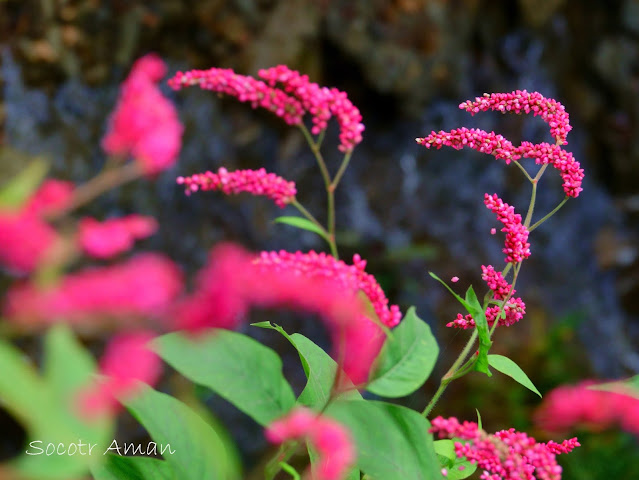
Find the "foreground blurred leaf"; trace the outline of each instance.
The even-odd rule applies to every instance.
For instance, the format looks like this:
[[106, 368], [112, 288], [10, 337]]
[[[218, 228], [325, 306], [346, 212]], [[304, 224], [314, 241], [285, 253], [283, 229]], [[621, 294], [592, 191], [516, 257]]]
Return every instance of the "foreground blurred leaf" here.
[[[141, 394], [126, 402], [126, 406], [132, 414], [145, 428], [157, 446], [157, 453], [163, 452], [164, 461], [173, 472], [173, 478], [183, 480], [219, 479], [224, 480], [239, 478], [239, 472], [233, 471], [233, 464], [227, 456], [225, 445], [213, 429], [187, 406], [173, 397], [156, 391], [149, 387], [145, 387]], [[128, 466], [134, 466], [140, 471], [152, 473], [152, 469], [158, 469], [164, 475], [170, 471], [166, 468], [147, 462], [146, 458], [137, 465], [134, 461]], [[119, 477], [125, 479], [130, 477]]]
[[195, 338], [177, 333], [168, 334], [155, 339], [152, 343], [158, 354], [175, 369], [194, 382], [208, 387], [251, 417], [261, 425], [265, 425], [289, 411], [295, 403], [295, 397], [291, 388], [282, 373], [282, 362], [278, 355], [271, 349], [243, 334], [219, 329]]
[[149, 457], [131, 457], [110, 454], [106, 455], [104, 464], [93, 466], [91, 472], [95, 480], [172, 480], [179, 478], [174, 475], [173, 470], [169, 462]]
[[[45, 337], [44, 376], [40, 376], [20, 351], [7, 342], [0, 342], [0, 395], [4, 408], [25, 426], [29, 435], [26, 449], [35, 455], [24, 454], [13, 462], [12, 466], [21, 474], [29, 478], [40, 479], [67, 479], [87, 473], [90, 464], [103, 461], [102, 455], [97, 453], [112, 437], [114, 426], [111, 420], [104, 419], [86, 423], [77, 416], [74, 407], [74, 397], [78, 388], [86, 384], [95, 372], [95, 364], [88, 352], [80, 345], [67, 327], [61, 324], [52, 328]], [[73, 443], [77, 444], [81, 441], [85, 445], [97, 445], [91, 455], [53, 455], [39, 454], [38, 448], [45, 450], [50, 442], [56, 446], [62, 443], [66, 448]]]
[[15, 209], [19, 209], [38, 188], [48, 172], [49, 166], [45, 160], [36, 158], [29, 163], [26, 167], [7, 183], [0, 188], [0, 208]]
[[378, 358], [378, 363], [372, 379], [366, 388], [371, 392], [381, 396], [392, 398], [405, 396], [417, 390], [428, 378], [434, 366], [438, 356], [439, 348], [429, 326], [415, 314], [415, 308], [411, 307], [401, 322], [390, 334], [386, 340]]

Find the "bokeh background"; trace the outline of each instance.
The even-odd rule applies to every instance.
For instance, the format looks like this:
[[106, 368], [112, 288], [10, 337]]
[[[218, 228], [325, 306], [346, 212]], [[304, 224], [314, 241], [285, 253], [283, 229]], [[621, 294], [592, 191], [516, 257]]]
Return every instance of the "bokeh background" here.
[[[152, 51], [164, 57], [172, 71], [228, 66], [245, 75], [281, 63], [309, 74], [313, 81], [345, 90], [363, 114], [366, 130], [338, 192], [338, 226], [342, 258], [361, 253], [391, 299], [405, 311], [411, 304], [432, 327], [443, 351], [432, 378], [422, 390], [401, 402], [421, 410], [467, 336], [443, 327], [459, 311], [453, 300], [426, 274], [431, 269], [443, 278], [460, 277], [459, 289], [480, 284], [480, 265], [502, 263], [501, 240], [488, 232], [496, 223], [482, 201], [484, 192], [496, 192], [523, 212], [531, 191], [519, 172], [475, 151], [427, 151], [413, 140], [434, 130], [473, 126], [496, 131], [513, 140], [549, 141], [545, 125], [540, 119], [487, 113], [473, 117], [458, 109], [459, 103], [484, 93], [527, 89], [561, 101], [569, 112], [573, 127], [568, 146], [585, 170], [584, 192], [532, 235], [532, 255], [523, 267], [518, 286], [529, 312], [520, 325], [498, 331], [495, 351], [516, 359], [543, 393], [560, 384], [591, 377], [607, 379], [639, 374], [639, 10], [639, 0], [548, 0], [204, 0], [200, 1], [0, 0], [0, 182], [8, 178], [34, 156], [45, 156], [52, 164], [52, 175], [80, 182], [94, 175], [106, 159], [98, 146], [121, 82], [135, 58]], [[186, 131], [179, 163], [155, 181], [143, 181], [112, 191], [84, 210], [97, 217], [136, 212], [157, 217], [161, 231], [139, 248], [165, 250], [190, 274], [203, 264], [210, 246], [227, 239], [254, 249], [323, 250], [319, 237], [271, 223], [280, 210], [261, 198], [227, 198], [209, 193], [185, 197], [174, 177], [225, 166], [230, 169], [264, 167], [297, 182], [300, 201], [319, 216], [325, 215], [321, 179], [301, 134], [268, 114], [196, 89], [176, 93], [162, 87], [178, 106]], [[472, 374], [450, 387], [434, 412], [474, 420], [477, 406], [488, 431], [514, 426], [547, 440], [530, 422], [540, 399], [505, 377]], [[566, 479], [639, 479], [637, 439], [615, 430], [582, 435], [583, 448], [563, 459]], [[240, 445], [247, 466], [258, 464], [265, 446], [260, 430], [222, 400], [201, 394]], [[298, 389], [304, 385], [295, 353], [270, 331], [249, 333], [277, 348], [286, 359], [286, 372]], [[258, 312], [255, 317], [264, 316], [325, 344], [326, 336], [312, 319]], [[550, 211], [563, 197], [558, 175], [549, 170], [542, 181], [537, 212]], [[20, 429], [1, 414], [0, 452], [4, 460], [20, 450]], [[144, 434], [125, 421], [120, 434], [131, 437]], [[335, 170], [340, 159], [336, 149], [327, 149], [328, 164]], [[337, 136], [331, 128], [326, 146]]]

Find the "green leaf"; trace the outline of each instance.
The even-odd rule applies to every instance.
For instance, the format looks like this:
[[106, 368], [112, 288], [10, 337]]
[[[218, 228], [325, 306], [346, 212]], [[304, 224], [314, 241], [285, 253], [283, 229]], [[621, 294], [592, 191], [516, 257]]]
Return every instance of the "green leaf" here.
[[[274, 325], [269, 322], [261, 322], [253, 326], [275, 330], [284, 336], [298, 352], [302, 366], [307, 377], [307, 384], [297, 400], [299, 404], [320, 410], [328, 403], [335, 379], [337, 364], [325, 351], [303, 335], [296, 333], [290, 335], [280, 326]], [[344, 398], [362, 398], [355, 388], [342, 394]]]
[[285, 224], [301, 229], [313, 232], [317, 234], [323, 238], [327, 241], [330, 241], [324, 229], [321, 228], [317, 225], [311, 221], [303, 217], [293, 216], [280, 216], [273, 221], [276, 223], [280, 223]]
[[82, 455], [52, 455], [40, 454], [39, 448], [45, 451], [50, 442], [56, 447], [63, 443], [65, 450], [72, 444], [78, 445], [80, 441], [85, 445], [95, 445], [95, 452], [113, 436], [114, 425], [112, 420], [106, 419], [86, 422], [78, 417], [74, 402], [78, 389], [88, 383], [95, 371], [94, 361], [85, 349], [80, 345], [67, 327], [61, 324], [51, 329], [45, 338], [44, 346], [44, 377], [40, 375], [20, 351], [7, 342], [0, 341], [0, 396], [4, 408], [23, 424], [28, 432], [27, 447], [24, 454], [12, 462], [12, 467], [26, 477], [42, 479], [64, 479], [85, 474], [93, 463], [102, 461], [102, 456], [94, 453]]
[[438, 356], [439, 348], [428, 324], [419, 318], [415, 312], [415, 308], [411, 307], [400, 324], [394, 329], [386, 340], [378, 358], [378, 364], [370, 382], [366, 388], [371, 392], [384, 397], [395, 398], [405, 396], [417, 390], [428, 378], [434, 366]]
[[477, 466], [462, 458], [457, 457], [455, 450], [455, 441], [451, 439], [442, 439], [434, 442], [434, 449], [442, 465], [447, 471], [446, 480], [451, 479], [460, 480], [468, 477], [474, 473]]
[[428, 431], [431, 424], [417, 412], [404, 407], [383, 402], [359, 400], [339, 401], [329, 404], [326, 413], [350, 429], [355, 442], [358, 456], [358, 465], [361, 470], [375, 480], [442, 480], [441, 468], [434, 449], [432, 436]]
[[478, 420], [477, 425], [478, 423], [478, 429], [482, 430], [482, 421], [480, 413], [478, 409], [476, 407], [476, 411]]
[[0, 207], [10, 209], [19, 209], [37, 189], [47, 174], [49, 167], [48, 163], [42, 159], [34, 159], [19, 173], [0, 189]]
[[589, 389], [616, 392], [620, 392], [634, 397], [639, 399], [639, 374], [630, 378], [623, 380], [616, 381], [593, 385], [588, 386]]
[[461, 480], [469, 477], [476, 471], [477, 467], [476, 463], [472, 463], [467, 460], [457, 458], [452, 466], [448, 468], [447, 473], [446, 480]]
[[488, 367], [488, 352], [492, 344], [484, 309], [480, 303], [471, 285], [466, 292], [465, 299], [468, 306], [468, 312], [472, 315], [475, 322], [479, 338], [479, 352], [477, 360], [475, 364], [475, 370], [482, 372], [490, 377], [492, 374]]
[[[226, 447], [215, 431], [186, 405], [175, 398], [145, 386], [140, 394], [124, 403], [132, 414], [146, 429], [156, 445], [156, 451], [161, 454], [174, 473], [174, 477], [182, 480], [225, 479], [238, 478], [237, 472], [232, 472], [232, 464], [226, 454]], [[112, 453], [123, 451], [123, 447], [112, 443], [107, 450]], [[146, 451], [151, 447], [148, 443]]]
[[469, 304], [451, 289], [447, 283], [445, 282], [433, 272], [429, 272], [429, 275], [436, 280], [442, 284], [459, 302], [463, 305], [466, 310], [470, 313], [471, 308]]
[[289, 411], [295, 405], [295, 397], [289, 384], [283, 376], [281, 359], [274, 351], [245, 335], [225, 330], [216, 330], [210, 333], [194, 338], [178, 333], [171, 333], [155, 339], [152, 343], [158, 354], [175, 369], [194, 382], [208, 387], [251, 417], [261, 425], [265, 425]]
[[541, 394], [529, 378], [521, 368], [512, 360], [507, 357], [500, 355], [492, 354], [488, 356], [488, 361], [491, 366], [502, 373], [509, 376], [519, 383], [535, 393], [542, 398]]
[[95, 480], [175, 480], [176, 476], [169, 462], [150, 457], [133, 456], [133, 457], [109, 454], [105, 456], [105, 462], [101, 465], [96, 465], [91, 468], [91, 473]]

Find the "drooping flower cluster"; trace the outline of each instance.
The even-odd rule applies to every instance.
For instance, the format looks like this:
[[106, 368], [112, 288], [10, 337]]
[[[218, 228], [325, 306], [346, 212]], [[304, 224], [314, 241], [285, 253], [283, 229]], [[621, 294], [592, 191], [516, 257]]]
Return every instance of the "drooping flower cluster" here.
[[334, 88], [321, 87], [317, 84], [309, 81], [309, 77], [291, 69], [284, 65], [261, 70], [257, 74], [272, 87], [281, 84], [285, 92], [293, 94], [301, 103], [305, 111], [311, 115], [313, 125], [311, 132], [316, 135], [326, 129], [331, 116], [335, 116], [340, 127], [340, 151], [346, 152], [352, 150], [362, 139], [362, 133], [364, 129], [360, 112], [347, 97], [346, 93]]
[[348, 265], [323, 252], [319, 253], [312, 251], [308, 253], [279, 251], [280, 252], [262, 252], [259, 259], [258, 264], [269, 268], [276, 272], [285, 271], [298, 275], [314, 277], [320, 277], [333, 280], [338, 283], [340, 287], [354, 294], [360, 290], [364, 292], [371, 302], [376, 313], [382, 323], [390, 328], [395, 326], [401, 321], [401, 313], [397, 305], [388, 306], [388, 300], [383, 291], [373, 276], [365, 272], [366, 261], [356, 254], [353, 258], [353, 265]]
[[180, 291], [182, 286], [181, 275], [174, 263], [164, 256], [149, 253], [140, 255], [122, 263], [112, 266], [90, 268], [66, 275], [55, 285], [42, 287], [30, 282], [15, 285], [8, 290], [3, 312], [11, 320], [28, 327], [32, 327], [59, 321], [78, 324], [90, 320], [94, 324], [97, 319], [130, 322], [137, 317], [161, 317]]
[[367, 380], [374, 359], [380, 351], [384, 336], [380, 328], [365, 316], [364, 304], [351, 292], [345, 291], [339, 277], [339, 272], [334, 272], [335, 276], [315, 275], [310, 271], [304, 273], [284, 268], [274, 269], [238, 247], [230, 245], [221, 245], [212, 250], [208, 265], [200, 272], [195, 292], [180, 302], [172, 316], [175, 328], [195, 331], [207, 328], [234, 328], [240, 324], [250, 307], [270, 308], [283, 306], [319, 314], [326, 323], [332, 336], [334, 345], [340, 349], [334, 356], [343, 360], [342, 367], [354, 384], [361, 384]]
[[151, 54], [138, 60], [134, 65], [129, 75], [122, 85], [119, 100], [110, 120], [109, 129], [102, 141], [102, 146], [108, 154], [120, 156], [131, 156], [139, 162], [145, 174], [152, 175], [171, 167], [176, 160], [181, 146], [182, 126], [179, 121], [175, 107], [161, 93], [156, 84], [166, 75], [166, 66], [159, 57]]
[[16, 210], [6, 209], [0, 209], [0, 263], [11, 271], [19, 274], [30, 273], [40, 265], [46, 258], [51, 249], [61, 237], [43, 218], [46, 214], [65, 207], [71, 199], [73, 192], [73, 187], [72, 183], [55, 180], [46, 180], [28, 201], [22, 206]]
[[438, 417], [432, 420], [431, 432], [435, 434], [440, 438], [459, 438], [468, 442], [455, 441], [455, 452], [459, 458], [465, 458], [472, 463], [476, 463], [478, 467], [484, 470], [480, 478], [484, 480], [560, 480], [562, 469], [556, 462], [556, 455], [562, 453], [568, 453], [580, 445], [576, 438], [569, 439], [561, 443], [551, 442], [547, 443], [538, 443], [535, 439], [513, 429], [499, 431], [494, 434], [490, 434], [479, 428], [476, 423], [466, 421], [461, 423], [454, 417], [448, 418]]
[[129, 215], [124, 217], [111, 219], [101, 222], [89, 217], [83, 218], [78, 224], [78, 242], [83, 251], [88, 255], [95, 258], [104, 259], [109, 258], [131, 249], [135, 241], [152, 235], [157, 229], [157, 222], [154, 218], [137, 215]]
[[481, 97], [476, 97], [474, 101], [469, 100], [460, 104], [459, 108], [467, 111], [473, 115], [481, 111], [485, 112], [489, 110], [505, 113], [527, 114], [531, 113], [535, 116], [540, 116], [550, 127], [551, 134], [559, 144], [567, 144], [566, 136], [573, 129], [569, 123], [569, 115], [562, 104], [553, 99], [547, 98], [537, 92], [530, 93], [525, 90], [517, 90], [513, 92], [485, 94]]
[[152, 385], [156, 383], [160, 376], [162, 367], [162, 363], [159, 357], [149, 348], [148, 343], [155, 337], [153, 333], [141, 331], [133, 333], [121, 334], [110, 341], [101, 359], [98, 372], [100, 376], [82, 389], [77, 397], [80, 411], [84, 416], [90, 418], [102, 415], [113, 415], [119, 407], [119, 402], [136, 394], [142, 386], [140, 382]]
[[505, 226], [500, 230], [506, 234], [505, 246], [503, 252], [506, 254], [505, 263], [519, 263], [530, 256], [530, 244], [528, 240], [529, 233], [527, 228], [522, 222], [521, 215], [514, 212], [514, 208], [506, 203], [496, 194], [491, 195], [485, 194], [484, 202], [487, 208], [497, 215], [498, 220]]
[[566, 137], [572, 128], [569, 123], [569, 117], [563, 106], [555, 100], [546, 98], [537, 92], [529, 93], [524, 90], [507, 93], [492, 93], [460, 104], [460, 108], [474, 114], [478, 112], [492, 110], [504, 113], [532, 113], [540, 116], [550, 127], [551, 133], [556, 140], [556, 144], [522, 142], [521, 146], [515, 146], [502, 135], [478, 129], [461, 128], [448, 131], [433, 132], [424, 138], [417, 138], [416, 141], [427, 148], [447, 146], [457, 149], [468, 147], [480, 152], [489, 154], [498, 159], [504, 160], [506, 164], [524, 158], [534, 158], [537, 164], [549, 164], [558, 170], [563, 180], [563, 189], [568, 197], [577, 197], [582, 190], [581, 186], [584, 174], [579, 164], [570, 153], [565, 151], [561, 146], [567, 143]]
[[300, 407], [289, 413], [284, 417], [271, 423], [267, 428], [265, 434], [268, 440], [273, 443], [280, 444], [290, 440], [304, 439], [309, 442], [318, 453], [319, 461], [315, 468], [305, 474], [305, 478], [320, 480], [342, 480], [349, 469], [355, 463], [356, 454], [352, 439], [348, 431], [340, 424], [333, 420]]
[[254, 109], [258, 107], [271, 111], [290, 125], [302, 124], [303, 116], [307, 113], [312, 116], [312, 134], [318, 134], [325, 129], [331, 116], [335, 116], [340, 127], [340, 151], [349, 152], [361, 141], [364, 128], [359, 110], [352, 104], [345, 93], [334, 88], [330, 89], [309, 81], [309, 77], [280, 64], [281, 66], [260, 70], [258, 74], [263, 80], [235, 73], [232, 69], [214, 68], [206, 70], [193, 70], [186, 72], [178, 72], [169, 81], [169, 85], [176, 90], [186, 86], [198, 85], [203, 89], [235, 97], [240, 101], [250, 103]]
[[639, 394], [620, 385], [615, 391], [594, 390], [589, 387], [597, 383], [593, 381], [586, 381], [573, 386], [561, 386], [553, 390], [545, 396], [542, 404], [535, 416], [535, 420], [538, 426], [550, 432], [567, 432], [576, 428], [584, 428], [596, 431], [617, 426], [629, 432], [639, 435]]
[[177, 177], [177, 183], [185, 186], [187, 195], [198, 190], [220, 190], [228, 195], [247, 192], [253, 195], [265, 196], [271, 199], [281, 208], [292, 202], [297, 192], [294, 182], [287, 181], [281, 177], [271, 173], [267, 173], [264, 168], [257, 170], [240, 170], [228, 172], [226, 168], [222, 167], [215, 173], [209, 171], [187, 177]]

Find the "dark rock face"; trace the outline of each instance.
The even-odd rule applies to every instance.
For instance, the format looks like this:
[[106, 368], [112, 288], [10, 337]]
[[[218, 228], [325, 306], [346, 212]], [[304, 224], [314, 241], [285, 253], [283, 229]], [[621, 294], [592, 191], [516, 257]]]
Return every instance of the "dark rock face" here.
[[[531, 237], [533, 255], [524, 266], [518, 289], [536, 314], [556, 318], [574, 311], [582, 316], [583, 361], [604, 377], [639, 372], [638, 342], [639, 288], [637, 241], [639, 237], [639, 53], [637, 3], [631, 0], [610, 2], [437, 0], [353, 1], [272, 0], [108, 2], [74, 1], [46, 12], [46, 2], [0, 1], [0, 37], [6, 44], [2, 58], [3, 103], [0, 114], [4, 144], [23, 153], [52, 155], [55, 174], [78, 181], [88, 178], [104, 161], [98, 146], [121, 79], [135, 57], [152, 50], [162, 55], [174, 69], [232, 67], [241, 73], [254, 74], [260, 68], [282, 63], [308, 73], [314, 81], [343, 89], [363, 113], [366, 130], [338, 193], [338, 224], [342, 229], [344, 259], [356, 251], [369, 260], [369, 270], [377, 273], [392, 301], [406, 307], [414, 303], [441, 337], [447, 335], [441, 327], [456, 308], [425, 273], [430, 270], [480, 285], [480, 265], [502, 263], [500, 239], [489, 236], [495, 221], [482, 204], [483, 192], [497, 192], [523, 212], [530, 190], [515, 171], [480, 153], [450, 150], [426, 151], [412, 140], [433, 130], [475, 126], [496, 131], [513, 140], [549, 141], [542, 120], [486, 113], [472, 117], [456, 108], [461, 101], [492, 91], [536, 90], [565, 104], [574, 127], [567, 145], [586, 170], [585, 191]], [[184, 197], [174, 177], [225, 166], [230, 169], [264, 167], [297, 182], [301, 202], [322, 217], [324, 201], [319, 175], [300, 135], [268, 115], [200, 91], [190, 90], [172, 94], [187, 130], [180, 163], [153, 183], [143, 182], [115, 191], [91, 206], [95, 215], [133, 211], [156, 216], [163, 227], [151, 245], [167, 251], [193, 273], [204, 261], [208, 247], [221, 240], [234, 240], [254, 249], [319, 249], [324, 247], [312, 234], [299, 233], [270, 223], [280, 210], [257, 198], [228, 199], [211, 193]], [[563, 198], [558, 175], [550, 170], [544, 177], [537, 212], [550, 211]], [[339, 159], [337, 150], [327, 154], [329, 166], [336, 169]], [[9, 161], [1, 159], [0, 171], [10, 172]], [[330, 128], [326, 146], [337, 137]]]

